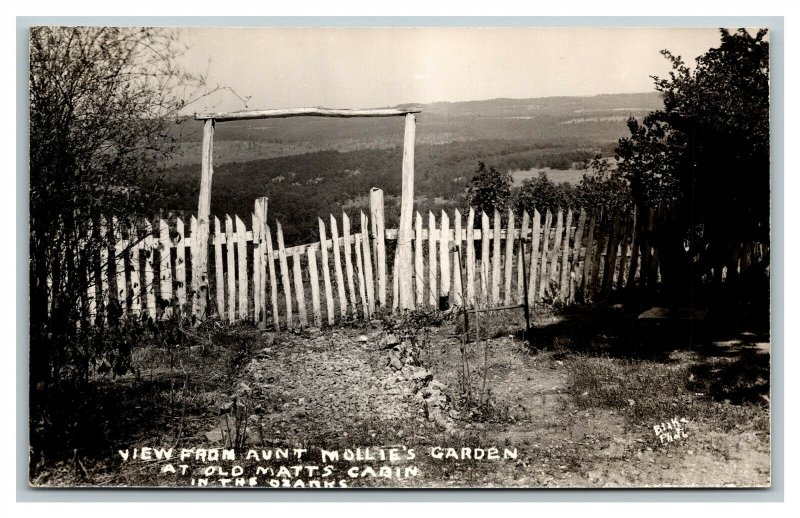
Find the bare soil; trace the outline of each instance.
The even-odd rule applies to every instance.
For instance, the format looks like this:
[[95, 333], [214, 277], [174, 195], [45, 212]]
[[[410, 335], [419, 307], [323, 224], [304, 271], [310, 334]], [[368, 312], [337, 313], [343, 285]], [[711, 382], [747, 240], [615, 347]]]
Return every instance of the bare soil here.
[[[723, 339], [692, 330], [688, 335], [668, 328], [640, 329], [630, 312], [605, 310], [592, 316], [538, 314], [530, 341], [522, 338], [522, 315], [499, 315], [482, 320], [480, 339], [475, 341], [474, 322], [466, 348], [469, 382], [463, 376], [462, 325], [460, 316], [416, 335], [413, 361], [392, 364], [392, 334], [377, 321], [367, 328], [312, 329], [299, 334], [248, 331], [246, 351], [234, 359], [241, 364], [213, 379], [207, 373], [222, 370], [218, 355], [207, 356], [198, 383], [190, 359], [200, 362], [204, 352], [181, 350], [182, 377], [153, 368], [148, 371], [164, 390], [169, 378], [185, 409], [169, 423], [111, 437], [106, 448], [85, 448], [69, 459], [44, 467], [32, 481], [33, 485], [184, 486], [203, 476], [204, 463], [187, 461], [190, 467], [185, 477], [159, 471], [166, 461], [120, 460], [117, 449], [142, 445], [182, 448], [229, 448], [238, 435], [241, 452], [303, 447], [310, 451], [301, 464], [332, 467], [348, 487], [521, 487], [525, 488], [676, 487], [765, 487], [770, 485], [769, 338], [740, 328]], [[401, 460], [322, 461], [318, 448], [341, 451], [398, 451]], [[465, 448], [516, 452], [515, 458], [492, 460], [441, 458], [431, 454], [449, 447], [460, 456]], [[653, 427], [678, 421], [683, 430], [674, 440], [662, 442]], [[257, 485], [276, 475], [278, 467], [293, 461], [245, 461], [246, 471], [260, 465], [273, 469]], [[281, 487], [308, 487], [317, 474], [290, 476]], [[433, 419], [430, 402], [431, 392], [442, 393], [440, 418]], [[402, 468], [382, 475], [362, 474], [367, 466]], [[159, 362], [139, 353], [139, 360], [155, 366]], [[417, 469], [412, 475], [402, 471], [409, 466]]]

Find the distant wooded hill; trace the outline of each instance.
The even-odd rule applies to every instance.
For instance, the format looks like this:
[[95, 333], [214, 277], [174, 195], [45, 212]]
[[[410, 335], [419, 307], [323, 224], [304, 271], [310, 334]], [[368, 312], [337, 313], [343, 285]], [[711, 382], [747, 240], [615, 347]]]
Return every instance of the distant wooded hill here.
[[[294, 244], [314, 239], [317, 216], [342, 210], [343, 206], [356, 209], [372, 185], [383, 188], [387, 197], [387, 224], [396, 217], [392, 197], [399, 195], [403, 129], [401, 118], [347, 119], [289, 118], [218, 123], [215, 134], [215, 170], [212, 200], [212, 214], [234, 213], [246, 218], [252, 210], [255, 197], [270, 196], [270, 220], [282, 219], [287, 243]], [[591, 97], [558, 97], [534, 99], [507, 99], [401, 106], [419, 106], [423, 111], [417, 116], [416, 185], [417, 204], [419, 211], [465, 205], [464, 192], [480, 160], [502, 171], [528, 171], [533, 175], [538, 168], [564, 171], [558, 179], [575, 182], [581, 177], [576, 165], [598, 153], [611, 154], [618, 139], [626, 134], [625, 120], [630, 116], [640, 118], [663, 105], [658, 93], [604, 95]], [[190, 212], [196, 211], [202, 123], [187, 119], [175, 127], [180, 153], [170, 165], [166, 180], [172, 194], [164, 199], [165, 209]]]

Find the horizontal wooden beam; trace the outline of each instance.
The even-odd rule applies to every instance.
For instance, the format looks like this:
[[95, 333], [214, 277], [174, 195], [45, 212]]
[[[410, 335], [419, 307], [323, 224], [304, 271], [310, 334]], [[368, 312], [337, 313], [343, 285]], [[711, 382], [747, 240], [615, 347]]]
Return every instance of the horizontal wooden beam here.
[[419, 108], [405, 109], [347, 109], [307, 108], [268, 109], [264, 110], [249, 110], [229, 112], [207, 113], [196, 113], [194, 117], [197, 120], [205, 120], [212, 119], [218, 122], [254, 119], [281, 118], [303, 116], [332, 117], [346, 118], [353, 117], [379, 117], [402, 116], [409, 114], [422, 112]]

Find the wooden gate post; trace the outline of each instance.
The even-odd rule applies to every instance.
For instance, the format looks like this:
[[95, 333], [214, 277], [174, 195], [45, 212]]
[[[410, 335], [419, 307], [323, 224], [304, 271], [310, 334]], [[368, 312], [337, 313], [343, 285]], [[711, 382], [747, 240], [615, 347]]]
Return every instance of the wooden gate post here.
[[193, 266], [192, 273], [193, 301], [192, 308], [193, 314], [199, 322], [206, 318], [209, 290], [208, 276], [209, 250], [209, 221], [212, 179], [213, 173], [213, 140], [215, 123], [215, 119], [206, 119], [204, 123], [202, 152], [201, 179], [198, 209], [198, 218], [197, 235], [192, 237], [195, 244], [196, 257], [192, 256]]
[[398, 253], [397, 270], [394, 274], [398, 276], [399, 296], [400, 309], [412, 309], [414, 305], [414, 284], [412, 280], [413, 271], [412, 258], [412, 241], [413, 237], [412, 224], [414, 197], [414, 157], [415, 127], [416, 117], [411, 113], [406, 113], [405, 118], [404, 143], [403, 153], [402, 174], [401, 207], [397, 246]]

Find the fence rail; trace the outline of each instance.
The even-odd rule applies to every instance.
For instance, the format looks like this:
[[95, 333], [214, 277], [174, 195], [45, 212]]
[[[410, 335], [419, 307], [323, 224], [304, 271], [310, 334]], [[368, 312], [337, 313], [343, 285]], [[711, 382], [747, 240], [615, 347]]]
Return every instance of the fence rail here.
[[[378, 308], [399, 309], [399, 292], [404, 285], [411, 288], [414, 308], [439, 306], [443, 303], [459, 306], [498, 307], [521, 303], [526, 295], [529, 303], [550, 302], [565, 304], [590, 301], [616, 290], [657, 285], [660, 277], [658, 251], [648, 237], [655, 227], [670, 217], [668, 210], [652, 209], [646, 214], [596, 215], [569, 209], [517, 216], [512, 212], [487, 214], [470, 209], [465, 217], [456, 209], [452, 215], [415, 212], [411, 240], [414, 268], [407, 279], [397, 269], [398, 229], [384, 229], [383, 191], [371, 190], [369, 214], [357, 213], [355, 230], [347, 213], [318, 220], [319, 241], [285, 248], [281, 223], [267, 224], [267, 198], [257, 199], [249, 230], [240, 216], [215, 217], [210, 232], [208, 294], [208, 314], [230, 321], [251, 320], [263, 327], [285, 328], [331, 325], [344, 318], [371, 318]], [[196, 246], [197, 220], [193, 215], [187, 225], [182, 219], [147, 222], [140, 228], [119, 229], [115, 221], [105, 223], [103, 231], [118, 230], [121, 238], [100, 253], [97, 270], [88, 273], [88, 309], [97, 320], [105, 319], [105, 310], [113, 299], [128, 314], [162, 318], [176, 312], [191, 313], [193, 294], [192, 264], [200, 251]], [[745, 245], [735, 268], [765, 252], [758, 244]]]

